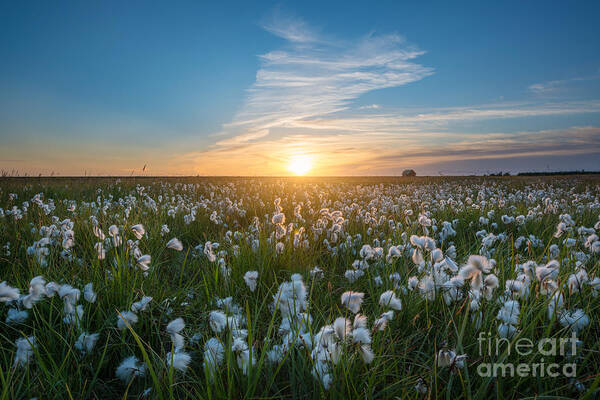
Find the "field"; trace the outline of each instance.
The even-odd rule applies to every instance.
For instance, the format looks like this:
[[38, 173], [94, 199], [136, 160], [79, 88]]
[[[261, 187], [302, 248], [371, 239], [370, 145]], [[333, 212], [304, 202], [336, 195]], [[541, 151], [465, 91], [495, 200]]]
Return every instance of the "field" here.
[[339, 398], [430, 399], [597, 398], [600, 384], [599, 298], [600, 284], [600, 179], [597, 175], [560, 177], [424, 178], [6, 178], [0, 184], [0, 399], [217, 398]]

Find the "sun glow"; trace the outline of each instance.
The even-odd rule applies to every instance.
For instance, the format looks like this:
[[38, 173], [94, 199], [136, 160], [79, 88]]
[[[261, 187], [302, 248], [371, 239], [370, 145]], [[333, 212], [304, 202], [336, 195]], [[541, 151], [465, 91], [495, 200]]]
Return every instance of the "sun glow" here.
[[307, 155], [295, 155], [290, 158], [289, 166], [288, 164], [288, 170], [298, 176], [304, 175], [310, 171], [313, 167], [312, 158]]

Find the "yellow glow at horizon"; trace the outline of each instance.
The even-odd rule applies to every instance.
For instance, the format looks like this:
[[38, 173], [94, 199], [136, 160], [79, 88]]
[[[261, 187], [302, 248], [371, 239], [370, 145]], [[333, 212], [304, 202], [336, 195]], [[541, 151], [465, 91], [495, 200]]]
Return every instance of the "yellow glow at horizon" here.
[[310, 171], [313, 167], [312, 158], [307, 155], [302, 154], [300, 155], [295, 155], [291, 157], [288, 166], [288, 170], [296, 175], [300, 176], [304, 175]]

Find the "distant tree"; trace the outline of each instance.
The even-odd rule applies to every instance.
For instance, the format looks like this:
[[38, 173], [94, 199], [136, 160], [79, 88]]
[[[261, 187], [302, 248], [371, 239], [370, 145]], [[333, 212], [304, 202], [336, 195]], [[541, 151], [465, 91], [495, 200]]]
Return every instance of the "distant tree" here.
[[402, 176], [416, 176], [416, 172], [412, 169], [407, 169], [402, 172]]

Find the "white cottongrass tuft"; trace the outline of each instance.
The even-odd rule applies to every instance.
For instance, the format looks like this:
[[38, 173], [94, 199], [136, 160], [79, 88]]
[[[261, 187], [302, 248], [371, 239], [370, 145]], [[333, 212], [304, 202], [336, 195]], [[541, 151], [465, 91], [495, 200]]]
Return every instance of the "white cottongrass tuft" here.
[[145, 230], [144, 226], [141, 224], [136, 224], [131, 227], [131, 229], [134, 234], [138, 240], [142, 238], [146, 231]]
[[23, 337], [16, 340], [15, 344], [17, 349], [15, 354], [14, 367], [24, 367], [31, 363], [34, 352], [33, 350], [36, 346], [36, 339], [33, 335], [28, 337]]
[[365, 327], [358, 327], [352, 331], [352, 340], [354, 344], [358, 345], [358, 351], [361, 358], [367, 365], [372, 362], [374, 358], [374, 355], [371, 349], [371, 340], [370, 331]]
[[141, 311], [145, 311], [146, 310], [148, 305], [152, 299], [152, 297], [148, 296], [143, 296], [141, 300], [132, 304], [131, 309], [132, 312], [137, 313]]
[[363, 301], [364, 293], [349, 291], [342, 294], [341, 299], [341, 304], [347, 308], [355, 314], [359, 312], [361, 305]]
[[168, 249], [172, 249], [178, 251], [182, 251], [183, 249], [183, 245], [181, 241], [177, 238], [175, 237], [173, 238], [167, 242], [166, 246]]
[[20, 324], [26, 321], [28, 317], [28, 312], [25, 310], [19, 310], [15, 308], [10, 308], [7, 313], [7, 318], [6, 316], [5, 322], [6, 324], [11, 325]]
[[99, 333], [94, 333], [90, 334], [90, 333], [85, 332], [80, 335], [75, 344], [75, 348], [84, 354], [90, 354], [95, 346], [99, 337]]
[[95, 302], [97, 298], [97, 294], [93, 289], [93, 283], [89, 282], [91, 283], [86, 284], [84, 288], [84, 299], [90, 303], [94, 303]]
[[209, 315], [209, 324], [214, 333], [220, 333], [226, 328], [227, 324], [227, 316], [223, 312], [219, 311], [211, 311]]
[[150, 267], [151, 260], [151, 256], [149, 255], [143, 255], [137, 259], [136, 264], [139, 269], [143, 271], [148, 271]]
[[117, 327], [117, 328], [122, 330], [127, 328], [127, 324], [132, 325], [138, 322], [138, 315], [131, 311], [122, 311], [118, 314]]
[[590, 320], [588, 315], [581, 309], [576, 309], [572, 311], [566, 310], [561, 313], [559, 320], [562, 326], [570, 328], [573, 332], [578, 333], [582, 330], [589, 324]]
[[120, 379], [125, 383], [129, 383], [133, 379], [136, 377], [144, 377], [146, 373], [147, 368], [145, 363], [140, 363], [135, 356], [130, 356], [123, 360], [121, 364], [117, 367], [116, 372], [116, 376]]
[[381, 294], [379, 301], [380, 306], [389, 307], [393, 309], [393, 310], [400, 311], [402, 308], [401, 300], [397, 298], [395, 292], [391, 290], [389, 290]]
[[465, 361], [467, 357], [466, 355], [458, 355], [452, 350], [446, 349], [442, 349], [438, 352], [437, 361], [438, 367], [443, 368], [451, 368], [452, 370], [466, 367], [465, 366]]
[[258, 273], [257, 271], [247, 271], [244, 276], [244, 280], [246, 284], [249, 288], [251, 292], [255, 291], [257, 285]]
[[209, 375], [210, 380], [213, 381], [215, 377], [215, 375], [219, 372], [217, 368], [223, 363], [224, 359], [225, 350], [222, 344], [218, 339], [213, 337], [206, 342], [204, 350], [204, 358], [203, 365], [206, 371]]
[[167, 365], [169, 368], [173, 367], [173, 369], [184, 372], [187, 370], [188, 366], [191, 361], [191, 357], [188, 353], [181, 351], [177, 351], [172, 353], [168, 351], [166, 358]]
[[30, 281], [29, 290], [29, 294], [21, 298], [22, 303], [25, 308], [32, 309], [33, 305], [42, 299], [46, 294], [46, 282], [42, 276], [36, 276]]
[[250, 365], [255, 363], [254, 357], [250, 353], [249, 348], [245, 340], [240, 338], [235, 338], [232, 345], [232, 351], [235, 355], [238, 366], [242, 371], [243, 375], [247, 375]]
[[374, 323], [374, 329], [381, 331], [385, 330], [385, 329], [390, 321], [394, 319], [394, 312], [395, 311], [391, 310], [389, 311], [381, 314], [381, 315]]
[[176, 352], [181, 349], [185, 346], [184, 337], [178, 333], [183, 330], [185, 326], [184, 320], [181, 318], [177, 318], [169, 323], [166, 328], [166, 329], [169, 334], [175, 350]]

